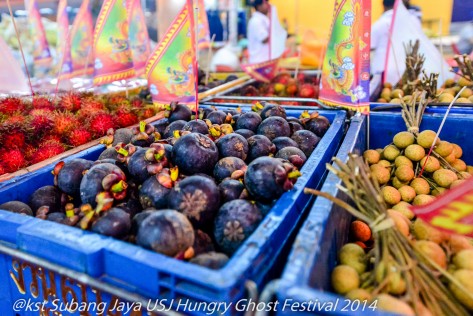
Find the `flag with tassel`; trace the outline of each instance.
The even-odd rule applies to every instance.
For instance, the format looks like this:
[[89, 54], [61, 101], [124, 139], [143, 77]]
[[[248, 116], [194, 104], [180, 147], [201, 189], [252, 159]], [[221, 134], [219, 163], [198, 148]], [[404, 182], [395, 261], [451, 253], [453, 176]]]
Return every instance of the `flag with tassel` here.
[[196, 46], [193, 12], [191, 0], [187, 0], [184, 6], [165, 34], [148, 61], [146, 68], [146, 75], [148, 80], [148, 84], [153, 102], [157, 106], [161, 106], [166, 105], [173, 101], [177, 101], [186, 104], [193, 109], [198, 102], [196, 89], [197, 71]]
[[150, 42], [145, 19], [141, 4], [141, 0], [129, 0], [129, 40], [132, 51], [132, 55], [136, 76], [142, 76], [145, 72], [146, 64], [151, 52]]
[[83, 0], [80, 8], [75, 18], [72, 28], [70, 37], [71, 45], [71, 50], [72, 76], [76, 77], [93, 74], [94, 68], [94, 60], [92, 51], [94, 30], [93, 19], [90, 4], [90, 0]]
[[25, 4], [27, 11], [30, 31], [31, 35], [34, 40], [34, 48], [33, 52], [34, 62], [37, 65], [48, 65], [51, 61], [51, 55], [44, 27], [38, 7], [37, 0], [25, 0]]
[[102, 85], [115, 81], [128, 79], [134, 77], [135, 73], [132, 56], [132, 51], [129, 42], [129, 30], [126, 0], [104, 0], [101, 10], [97, 19], [94, 34], [93, 55], [94, 53], [94, 85]]

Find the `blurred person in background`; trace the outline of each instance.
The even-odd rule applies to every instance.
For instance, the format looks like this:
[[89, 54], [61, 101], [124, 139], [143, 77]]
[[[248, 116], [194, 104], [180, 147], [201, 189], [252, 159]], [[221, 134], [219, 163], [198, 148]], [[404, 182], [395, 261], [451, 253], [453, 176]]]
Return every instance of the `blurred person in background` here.
[[462, 54], [468, 54], [473, 53], [473, 11], [472, 13], [472, 20], [465, 25], [461, 30], [459, 34], [459, 41], [457, 45], [458, 51]]
[[269, 44], [270, 32], [270, 20], [268, 16], [270, 9], [270, 5], [268, 0], [255, 0], [251, 3], [255, 10], [250, 19], [248, 25], [247, 33], [248, 37], [248, 42], [249, 64], [258, 63], [267, 61], [271, 58], [269, 56], [270, 48]]
[[419, 6], [415, 6], [410, 4], [410, 0], [403, 0], [403, 2], [406, 7], [412, 15], [417, 17], [421, 22], [422, 19], [422, 11], [420, 7]]

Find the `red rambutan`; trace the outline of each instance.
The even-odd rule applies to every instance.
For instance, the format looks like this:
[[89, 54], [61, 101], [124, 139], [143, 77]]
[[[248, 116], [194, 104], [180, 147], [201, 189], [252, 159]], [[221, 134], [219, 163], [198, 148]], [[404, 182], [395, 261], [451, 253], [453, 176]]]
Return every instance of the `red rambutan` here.
[[92, 137], [91, 133], [84, 128], [80, 128], [72, 130], [68, 136], [68, 143], [73, 146], [79, 146], [91, 141]]
[[49, 141], [49, 142], [44, 143], [36, 150], [35, 151], [32, 156], [31, 161], [33, 164], [38, 163], [45, 160], [60, 154], [64, 152], [65, 150], [65, 146], [59, 143], [53, 141]]
[[62, 96], [59, 102], [58, 107], [59, 109], [69, 111], [75, 112], [81, 109], [82, 104], [82, 100], [80, 95], [75, 93], [67, 93]]
[[140, 108], [142, 107], [144, 103], [142, 99], [138, 98], [133, 98], [135, 99], [131, 100], [131, 106], [134, 108]]
[[79, 122], [73, 114], [69, 112], [58, 112], [54, 114], [53, 119], [54, 125], [53, 130], [57, 135], [64, 136], [73, 129], [79, 126]]
[[0, 164], [0, 176], [6, 173], [5, 168], [4, 169], [3, 165]]
[[60, 143], [62, 142], [61, 136], [60, 136], [56, 134], [48, 134], [43, 137], [39, 143], [42, 144], [49, 142], [53, 142]]
[[7, 119], [2, 122], [2, 126], [0, 127], [10, 129], [17, 127], [22, 128], [26, 125], [27, 122], [26, 117], [20, 114], [16, 114], [7, 118]]
[[40, 135], [49, 130], [53, 127], [53, 122], [48, 116], [44, 115], [32, 115], [30, 123], [30, 125], [34, 131], [35, 135]]
[[14, 97], [9, 97], [0, 101], [0, 113], [7, 114], [12, 114], [16, 112], [22, 112], [24, 111], [26, 107], [24, 103], [23, 103], [21, 99]]
[[138, 116], [130, 111], [122, 110], [120, 110], [116, 112], [114, 119], [115, 124], [119, 127], [121, 128], [123, 127], [127, 127], [135, 124], [138, 123]]
[[1, 140], [3, 148], [10, 149], [19, 148], [23, 148], [25, 145], [25, 138], [26, 138], [24, 133], [18, 130], [14, 130], [16, 131], [8, 132], [3, 132], [2, 134]]
[[151, 108], [147, 108], [140, 111], [139, 119], [142, 120], [147, 119], [154, 116], [155, 114], [155, 110]]
[[29, 161], [30, 161], [33, 156], [34, 152], [36, 151], [36, 147], [30, 144], [26, 144], [24, 150], [24, 155], [26, 160]]
[[93, 135], [93, 136], [98, 137], [105, 135], [107, 131], [111, 128], [115, 128], [115, 126], [112, 115], [105, 113], [98, 113], [93, 116], [90, 120], [89, 125], [90, 130]]
[[26, 165], [26, 161], [24, 156], [22, 152], [18, 149], [13, 149], [11, 150], [5, 150], [0, 153], [0, 160], [2, 163], [5, 172], [7, 173], [11, 173], [16, 171], [20, 169]]
[[28, 114], [32, 116], [37, 116], [41, 115], [52, 116], [53, 112], [52, 110], [48, 109], [31, 109]]
[[33, 108], [36, 109], [40, 110], [42, 109], [52, 111], [55, 109], [53, 102], [48, 98], [47, 97], [37, 96], [39, 97], [34, 97], [32, 103]]

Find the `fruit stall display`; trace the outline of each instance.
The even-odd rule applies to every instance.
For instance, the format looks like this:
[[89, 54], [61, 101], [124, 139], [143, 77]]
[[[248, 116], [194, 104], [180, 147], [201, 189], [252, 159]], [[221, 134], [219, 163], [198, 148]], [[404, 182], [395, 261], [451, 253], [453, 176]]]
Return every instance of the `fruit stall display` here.
[[109, 147], [99, 145], [47, 168], [39, 169], [24, 179], [0, 189], [0, 216], [6, 227], [18, 233], [7, 236], [0, 232], [0, 238], [21, 251], [104, 280], [119, 280], [111, 283], [136, 289], [136, 293], [148, 297], [186, 297], [201, 301], [236, 301], [245, 295], [245, 280], [249, 278], [259, 285], [274, 266], [308, 203], [310, 197], [302, 193], [304, 187], [318, 188], [326, 171], [324, 165], [336, 151], [342, 139], [346, 115], [344, 111], [304, 112], [300, 110], [285, 110], [282, 106], [267, 104], [257, 112], [247, 110], [202, 108], [202, 119], [192, 119], [192, 113], [186, 106], [174, 103], [165, 109], [167, 118], [148, 124], [143, 122], [133, 129], [119, 129], [108, 137]]
[[156, 114], [154, 108], [145, 106], [145, 102], [137, 96], [127, 98], [118, 94], [97, 96], [89, 93], [66, 93], [56, 98], [44, 96], [35, 96], [31, 98], [7, 97], [0, 100], [0, 175], [7, 173], [13, 173], [20, 169], [43, 161], [75, 147], [83, 145], [106, 134], [109, 129], [121, 128], [133, 125]]
[[[336, 161], [320, 192], [309, 190], [305, 191], [319, 195], [306, 221], [297, 237], [283, 275], [278, 294], [279, 300], [289, 298], [299, 302], [317, 300], [332, 308], [333, 315], [346, 314], [359, 314], [388, 315], [387, 312], [406, 315], [468, 315], [472, 313], [471, 262], [473, 239], [442, 233], [416, 217], [408, 206], [426, 204], [443, 192], [458, 185], [472, 175], [473, 148], [471, 143], [465, 142], [473, 125], [473, 120], [462, 115], [450, 114], [433, 153], [426, 162], [426, 155], [434, 140], [435, 133], [443, 116], [424, 114], [420, 127], [411, 121], [405, 122], [399, 113], [371, 113], [369, 130], [365, 117], [353, 118], [350, 127], [338, 153]], [[371, 149], [367, 150], [366, 135], [369, 131]], [[340, 184], [346, 186], [347, 190], [343, 192], [339, 189]], [[426, 169], [419, 178], [424, 161]], [[340, 304], [333, 308], [338, 298]]]
[[314, 106], [318, 105], [316, 101], [319, 91], [319, 72], [313, 71], [301, 71], [295, 79], [294, 74], [286, 72], [281, 72], [269, 83], [259, 82], [253, 79], [220, 93], [218, 93], [213, 97], [205, 99], [206, 102], [217, 103], [251, 103], [256, 100], [263, 101], [268, 101], [285, 105], [293, 105]]

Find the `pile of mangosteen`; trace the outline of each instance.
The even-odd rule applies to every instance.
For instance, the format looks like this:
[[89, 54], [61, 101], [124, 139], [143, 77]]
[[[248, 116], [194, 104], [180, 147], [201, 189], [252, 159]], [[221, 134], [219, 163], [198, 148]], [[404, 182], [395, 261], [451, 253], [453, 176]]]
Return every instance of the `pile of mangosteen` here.
[[330, 126], [329, 120], [315, 112], [305, 112], [298, 118], [287, 116], [284, 108], [278, 105], [256, 103], [250, 111], [244, 113], [239, 109], [221, 110], [214, 108], [200, 108], [196, 118], [187, 106], [172, 102], [166, 109], [166, 118], [150, 124], [143, 122], [134, 128], [111, 131], [105, 141], [108, 145], [96, 162], [78, 158], [59, 162], [53, 170], [54, 185], [43, 186], [35, 191], [26, 203], [13, 201], [2, 204], [0, 208], [84, 229], [130, 242], [162, 254], [216, 269], [221, 268], [238, 248], [257, 228], [276, 200], [286, 191], [291, 190], [300, 175], [300, 170]]

